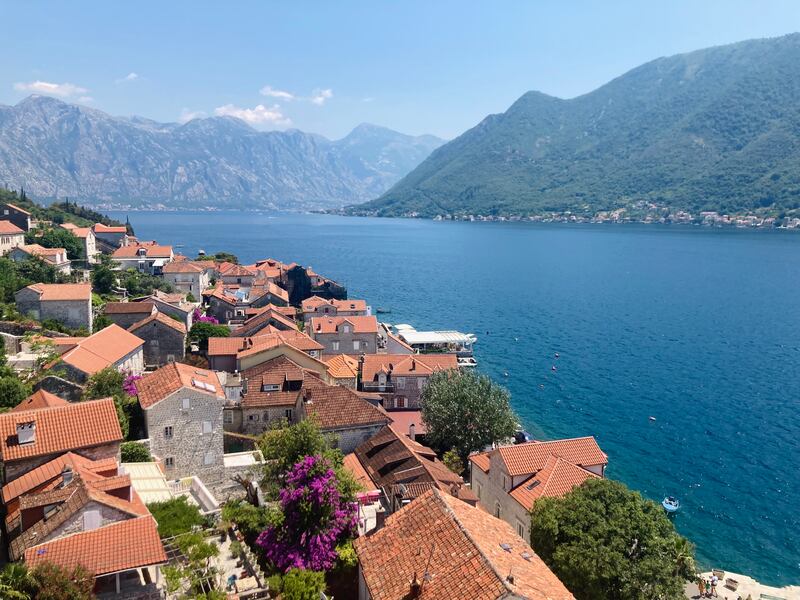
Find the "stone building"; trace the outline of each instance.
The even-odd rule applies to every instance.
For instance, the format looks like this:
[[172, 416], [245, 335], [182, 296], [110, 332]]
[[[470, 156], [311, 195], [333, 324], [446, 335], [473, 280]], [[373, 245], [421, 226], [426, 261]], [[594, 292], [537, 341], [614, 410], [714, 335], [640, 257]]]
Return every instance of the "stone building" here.
[[248, 318], [248, 314], [253, 309], [264, 308], [271, 304], [277, 307], [287, 306], [289, 298], [288, 293], [277, 285], [264, 279], [254, 282], [252, 286], [247, 286], [243, 284], [224, 284], [219, 280], [214, 288], [203, 291], [203, 299], [207, 306], [207, 314], [213, 316], [221, 323], [227, 323], [241, 324]]
[[354, 299], [346, 299], [342, 300], [322, 298], [318, 296], [313, 296], [302, 301], [301, 308], [303, 321], [307, 322], [316, 317], [357, 316], [368, 316], [370, 312], [369, 308], [364, 300]]
[[223, 409], [226, 401], [222, 384], [215, 372], [179, 363], [171, 363], [147, 375], [136, 383], [139, 403], [143, 411], [147, 437], [149, 441], [151, 453], [162, 461], [169, 479], [197, 476], [209, 487], [218, 487], [224, 483]]
[[10, 203], [0, 203], [0, 220], [11, 222], [18, 228], [25, 232], [29, 231], [33, 226], [33, 221], [30, 212], [20, 208]]
[[246, 337], [209, 338], [208, 357], [210, 368], [231, 373], [248, 369], [271, 359], [280, 354], [286, 354], [301, 367], [324, 371], [318, 359], [321, 345], [299, 332], [287, 332], [275, 330], [252, 338]]
[[116, 249], [126, 244], [127, 234], [127, 228], [124, 226], [108, 226], [101, 223], [95, 223], [92, 227], [99, 249], [110, 254]]
[[46, 284], [36, 283], [21, 289], [15, 293], [15, 301], [17, 309], [21, 314], [29, 316], [38, 321], [54, 320], [69, 328], [75, 329], [84, 328], [91, 333], [92, 327], [92, 293], [90, 284]]
[[66, 452], [72, 452], [88, 459], [118, 458], [120, 444], [123, 438], [113, 400], [109, 398], [77, 403], [67, 403], [0, 414], [0, 465], [4, 494], [9, 483]]
[[154, 302], [109, 302], [104, 305], [103, 310], [103, 315], [107, 317], [113, 322], [124, 329], [127, 329], [133, 325], [155, 313], [156, 310]]
[[12, 249], [8, 252], [8, 257], [16, 262], [24, 261], [33, 257], [37, 257], [41, 259], [46, 263], [54, 268], [58, 274], [67, 275], [71, 274], [71, 262], [67, 257], [67, 251], [63, 248], [47, 248], [37, 244], [29, 244], [16, 247]]
[[96, 237], [94, 231], [89, 227], [79, 227], [72, 223], [64, 223], [59, 226], [69, 231], [79, 239], [83, 245], [84, 255], [89, 264], [94, 264], [99, 261]]
[[359, 360], [351, 355], [341, 354], [332, 356], [325, 357], [324, 361], [328, 369], [328, 373], [332, 383], [356, 390], [359, 373]]
[[25, 232], [10, 221], [4, 220], [0, 220], [0, 255], [4, 255], [14, 248], [21, 246], [25, 244], [24, 237]]
[[209, 287], [211, 275], [214, 271], [214, 263], [210, 261], [193, 261], [184, 260], [180, 261], [174, 261], [165, 265], [162, 270], [162, 278], [169, 283], [176, 289], [185, 294], [191, 294], [197, 299], [201, 298], [202, 291]]
[[307, 328], [308, 335], [324, 346], [323, 354], [375, 354], [378, 350], [378, 326], [377, 319], [373, 316], [357, 316], [353, 317], [312, 317]]
[[119, 263], [122, 269], [133, 269], [153, 275], [160, 275], [164, 266], [171, 262], [174, 257], [172, 246], [163, 246], [152, 243], [147, 244], [128, 245], [119, 248], [113, 252], [112, 258]]
[[470, 455], [470, 469], [472, 490], [478, 497], [480, 506], [488, 512], [510, 524], [523, 539], [530, 539], [530, 511], [538, 498], [562, 496], [587, 479], [604, 476], [607, 458], [593, 437], [585, 437], [544, 442], [535, 441], [517, 445], [505, 446], [487, 452]]
[[130, 327], [129, 331], [144, 341], [143, 352], [145, 367], [159, 367], [169, 363], [182, 360], [185, 354], [187, 332], [183, 323], [159, 312], [154, 313]]
[[383, 406], [388, 410], [418, 409], [421, 394], [432, 374], [438, 371], [457, 369], [457, 354], [432, 353], [428, 354], [395, 355], [383, 354], [363, 355], [361, 386], [362, 391], [379, 393], [383, 399]]
[[232, 336], [243, 337], [251, 337], [268, 328], [272, 328], [282, 331], [297, 331], [298, 329], [296, 322], [273, 305], [269, 305], [261, 309], [254, 309], [255, 315], [246, 319], [239, 327], [232, 332]]

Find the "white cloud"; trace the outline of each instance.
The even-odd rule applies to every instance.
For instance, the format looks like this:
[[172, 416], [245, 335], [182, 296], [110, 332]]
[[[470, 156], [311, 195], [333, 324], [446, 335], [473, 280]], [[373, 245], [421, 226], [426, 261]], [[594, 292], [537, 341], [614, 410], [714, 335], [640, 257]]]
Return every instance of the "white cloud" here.
[[37, 93], [56, 96], [64, 98], [79, 96], [81, 101], [88, 101], [86, 95], [89, 90], [80, 86], [70, 83], [54, 83], [37, 80], [32, 82], [19, 82], [14, 84], [13, 88], [18, 91]]
[[264, 96], [278, 98], [287, 101], [291, 101], [295, 99], [295, 95], [287, 91], [275, 89], [270, 86], [265, 86], [260, 89], [260, 94]]
[[333, 97], [333, 93], [331, 89], [315, 89], [312, 93], [310, 100], [313, 104], [320, 106], [324, 104], [327, 100]]
[[189, 109], [184, 107], [181, 111], [178, 121], [181, 123], [185, 123], [190, 121], [194, 119], [205, 117], [206, 113], [203, 111], [193, 111]]
[[253, 108], [244, 108], [238, 107], [232, 104], [226, 104], [215, 109], [214, 113], [218, 116], [229, 116], [241, 119], [251, 124], [270, 124], [278, 126], [287, 126], [291, 124], [291, 120], [282, 113], [279, 105], [274, 105], [268, 108], [261, 103]]
[[130, 72], [129, 74], [122, 78], [116, 79], [114, 83], [118, 84], [135, 81], [141, 77], [138, 74], [134, 72]]
[[362, 97], [362, 102], [366, 103], [370, 103], [374, 101], [376, 99], [373, 97], [364, 97], [363, 99]]

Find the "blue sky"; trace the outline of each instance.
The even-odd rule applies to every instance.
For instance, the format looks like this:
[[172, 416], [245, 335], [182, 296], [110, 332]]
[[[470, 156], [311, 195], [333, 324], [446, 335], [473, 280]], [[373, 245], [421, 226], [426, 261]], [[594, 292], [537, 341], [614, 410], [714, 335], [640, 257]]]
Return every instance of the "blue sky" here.
[[405, 0], [401, 2], [134, 2], [48, 2], [0, 0], [0, 19], [5, 33], [0, 51], [0, 103], [13, 104], [33, 92], [46, 93], [119, 115], [135, 114], [162, 121], [174, 121], [200, 115], [229, 114], [241, 117], [260, 129], [296, 128], [338, 138], [363, 121], [415, 134], [429, 133], [453, 138], [491, 113], [502, 112], [524, 92], [534, 89], [563, 98], [586, 93], [639, 64], [658, 57], [751, 38], [776, 36], [800, 30], [800, 1], [594, 1], [459, 2]]

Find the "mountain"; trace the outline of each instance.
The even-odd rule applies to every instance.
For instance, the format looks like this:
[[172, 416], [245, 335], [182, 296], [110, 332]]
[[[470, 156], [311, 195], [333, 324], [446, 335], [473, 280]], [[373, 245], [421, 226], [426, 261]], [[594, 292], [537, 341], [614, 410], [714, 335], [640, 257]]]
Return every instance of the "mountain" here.
[[258, 132], [242, 121], [228, 116], [199, 119], [183, 124], [161, 123], [139, 117], [114, 117], [98, 110], [65, 103], [50, 97], [31, 96], [14, 106], [0, 106], [0, 186], [24, 189], [37, 198], [68, 198], [88, 204], [123, 204], [135, 206], [309, 208], [336, 207], [377, 197], [418, 164], [443, 141], [431, 136], [412, 137], [372, 125], [360, 125], [342, 140], [334, 141], [298, 130]]
[[480, 124], [438, 149], [379, 199], [350, 209], [360, 214], [433, 216], [438, 214], [529, 215], [570, 211], [587, 215], [623, 207], [659, 207], [697, 211], [800, 213], [800, 33], [779, 38], [748, 41], [660, 59], [642, 65], [586, 95], [566, 100], [528, 91], [504, 113], [486, 117]]

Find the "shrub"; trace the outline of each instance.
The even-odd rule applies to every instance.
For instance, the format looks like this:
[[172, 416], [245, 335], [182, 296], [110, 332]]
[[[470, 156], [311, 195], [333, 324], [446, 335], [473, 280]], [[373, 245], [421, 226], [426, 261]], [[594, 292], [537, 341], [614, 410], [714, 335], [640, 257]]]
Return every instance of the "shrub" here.
[[170, 537], [189, 532], [193, 527], [201, 525], [205, 522], [197, 506], [189, 504], [185, 497], [178, 497], [167, 501], [148, 504], [148, 508], [157, 522], [159, 535], [163, 538]]
[[283, 577], [283, 585], [282, 598], [285, 600], [318, 600], [321, 594], [325, 589], [325, 582], [324, 573], [317, 571], [297, 569], [292, 569]]
[[128, 441], [129, 442], [124, 442], [120, 445], [121, 455], [121, 461], [124, 463], [151, 462], [153, 459], [147, 447], [140, 443]]

